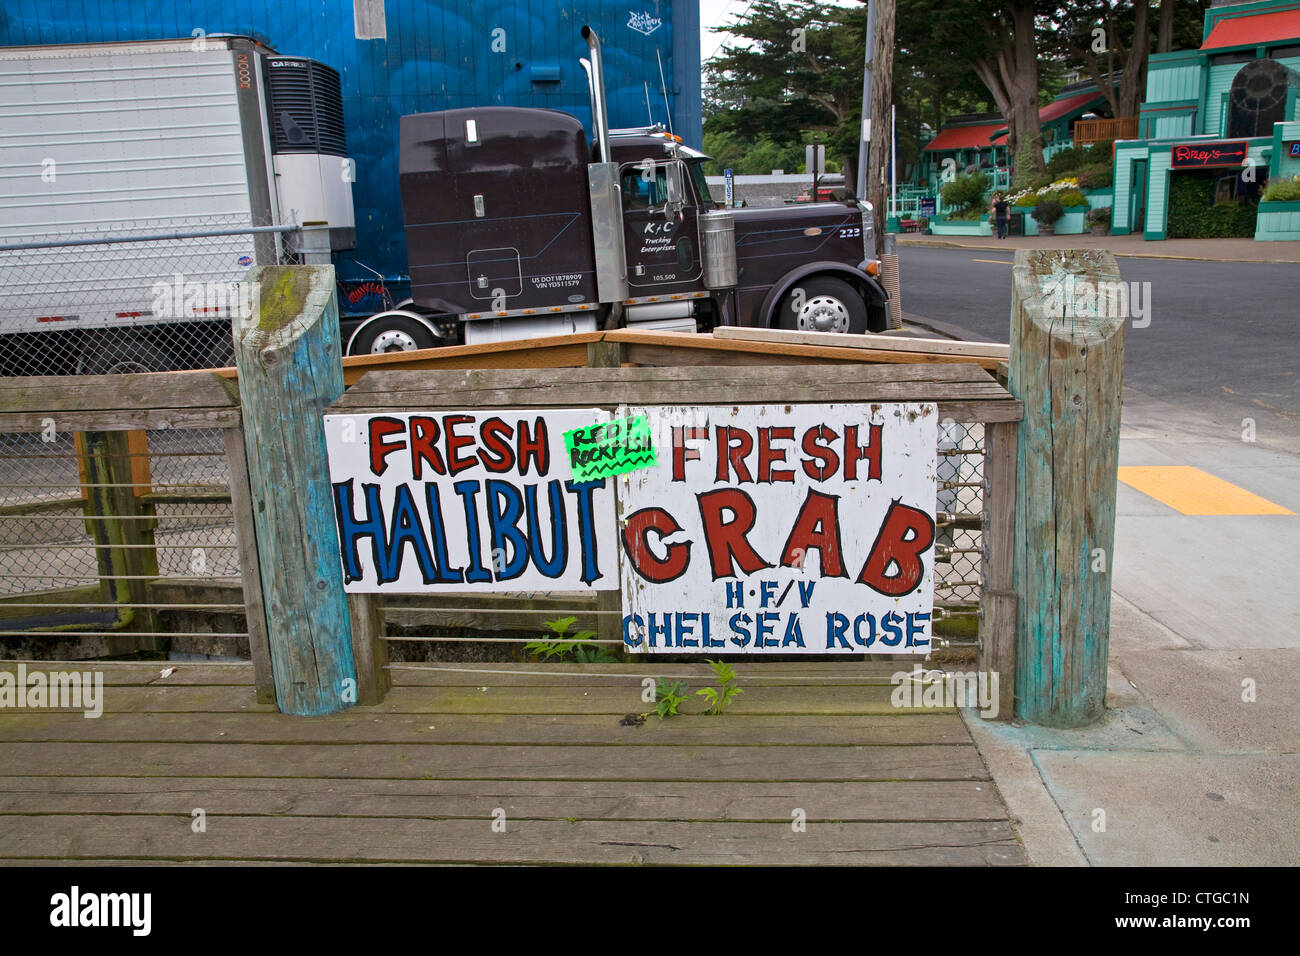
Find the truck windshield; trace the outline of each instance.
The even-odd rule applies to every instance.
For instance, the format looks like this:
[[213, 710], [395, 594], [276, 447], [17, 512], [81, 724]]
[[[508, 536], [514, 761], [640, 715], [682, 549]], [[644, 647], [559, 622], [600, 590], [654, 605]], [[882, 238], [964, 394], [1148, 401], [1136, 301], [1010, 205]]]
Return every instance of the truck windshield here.
[[702, 161], [687, 163], [690, 175], [694, 182], [702, 204], [710, 206], [718, 205], [712, 198], [706, 178]]

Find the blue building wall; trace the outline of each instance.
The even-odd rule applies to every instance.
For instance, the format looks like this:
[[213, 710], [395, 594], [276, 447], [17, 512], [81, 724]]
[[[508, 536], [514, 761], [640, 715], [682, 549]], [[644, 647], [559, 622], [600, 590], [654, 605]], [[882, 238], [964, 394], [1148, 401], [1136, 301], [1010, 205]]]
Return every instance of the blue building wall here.
[[[644, 83], [650, 83], [650, 110], [656, 123], [667, 119], [659, 78], [660, 57], [669, 90], [672, 126], [690, 145], [699, 146], [702, 138], [698, 0], [634, 0], [627, 2], [519, 0], [249, 0], [247, 0], [0, 0], [0, 46], [116, 41], [189, 37], [197, 30], [252, 36], [281, 54], [317, 58], [341, 73], [349, 154], [358, 163], [354, 188], [358, 239], [356, 252], [335, 258], [342, 278], [363, 279], [371, 277], [347, 261], [350, 254], [389, 275], [407, 271], [398, 189], [397, 144], [400, 115], [480, 105], [507, 105], [561, 109], [578, 117], [591, 133], [588, 87], [578, 59], [588, 52], [580, 28], [589, 23], [601, 36], [612, 126], [644, 125], [648, 118]], [[378, 21], [387, 38], [358, 38]]]

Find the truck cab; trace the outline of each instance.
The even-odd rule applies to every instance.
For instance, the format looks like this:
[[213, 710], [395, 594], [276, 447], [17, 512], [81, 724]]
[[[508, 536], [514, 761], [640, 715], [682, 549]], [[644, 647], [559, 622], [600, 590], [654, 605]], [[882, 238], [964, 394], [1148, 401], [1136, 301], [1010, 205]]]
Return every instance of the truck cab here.
[[[619, 166], [630, 306], [683, 296], [696, 300], [694, 313], [707, 325], [773, 326], [810, 331], [860, 332], [885, 330], [887, 295], [877, 280], [878, 264], [870, 258], [871, 218], [868, 207], [851, 201], [808, 203], [795, 207], [724, 209], [711, 197], [703, 169], [709, 156], [681, 144], [669, 133], [657, 128], [611, 131], [611, 154]], [[733, 290], [707, 287], [703, 255], [709, 239], [704, 233], [710, 222], [729, 218], [732, 224], [736, 278]], [[793, 290], [804, 280], [802, 306], [795, 308]], [[811, 282], [821, 295], [808, 295]]]
[[779, 208], [725, 209], [711, 198], [703, 172], [704, 156], [661, 127], [607, 129], [598, 39], [584, 26], [591, 55], [592, 136], [573, 115], [553, 110], [504, 107], [465, 108], [403, 116], [400, 130], [399, 179], [410, 271], [411, 303], [363, 321], [348, 337], [348, 352], [358, 354], [463, 342], [472, 344], [619, 327], [697, 331], [724, 324], [850, 333], [885, 330], [887, 294], [876, 278], [879, 264], [871, 258], [871, 207], [854, 201], [809, 203]]

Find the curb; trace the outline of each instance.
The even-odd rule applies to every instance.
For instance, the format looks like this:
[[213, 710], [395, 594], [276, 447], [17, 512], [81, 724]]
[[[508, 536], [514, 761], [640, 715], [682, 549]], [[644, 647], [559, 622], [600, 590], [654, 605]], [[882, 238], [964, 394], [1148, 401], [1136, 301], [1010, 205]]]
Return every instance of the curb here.
[[960, 715], [1009, 813], [1011, 826], [1021, 842], [1031, 865], [1059, 867], [1091, 866], [1088, 859], [1037, 768], [1031, 750], [1021, 742], [998, 733], [975, 712], [967, 708], [959, 708]]
[[[1124, 252], [1107, 249], [1113, 255], [1117, 257], [1162, 259], [1192, 261], [1270, 264], [1300, 264], [1300, 259], [1249, 259], [1178, 255], [1155, 253]], [[1005, 251], [1008, 247], [976, 245], [942, 240], [906, 240], [899, 237], [896, 241], [899, 246], [959, 248], [971, 250], [994, 251]], [[1018, 247], [1010, 247], [1010, 251], [1014, 252]], [[1090, 246], [1085, 248], [1103, 248]]]

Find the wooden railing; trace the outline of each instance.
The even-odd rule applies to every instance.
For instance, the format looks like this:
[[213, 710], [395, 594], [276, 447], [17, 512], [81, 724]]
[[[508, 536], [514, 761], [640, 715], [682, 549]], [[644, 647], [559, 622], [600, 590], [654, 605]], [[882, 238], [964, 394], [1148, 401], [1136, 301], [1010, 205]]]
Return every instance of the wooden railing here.
[[1088, 145], [1096, 142], [1138, 138], [1138, 116], [1128, 117], [1075, 121], [1073, 136], [1076, 146]]

